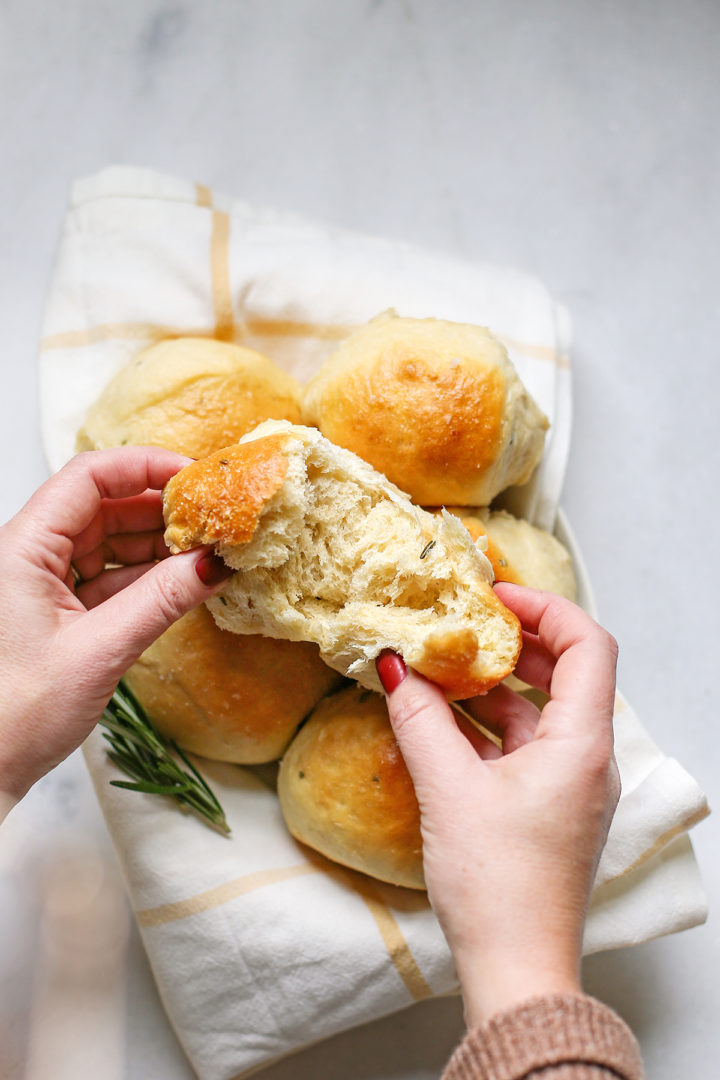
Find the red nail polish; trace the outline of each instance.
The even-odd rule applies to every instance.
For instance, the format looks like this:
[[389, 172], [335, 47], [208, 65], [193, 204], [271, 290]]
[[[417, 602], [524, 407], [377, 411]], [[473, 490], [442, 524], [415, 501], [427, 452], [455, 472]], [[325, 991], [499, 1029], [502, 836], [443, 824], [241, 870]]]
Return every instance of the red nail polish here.
[[233, 571], [220, 557], [210, 552], [202, 556], [195, 565], [195, 570], [202, 583], [209, 588], [219, 584], [231, 576]]
[[386, 693], [390, 694], [400, 685], [407, 675], [407, 668], [401, 656], [388, 649], [381, 652], [376, 661], [376, 667], [379, 678]]

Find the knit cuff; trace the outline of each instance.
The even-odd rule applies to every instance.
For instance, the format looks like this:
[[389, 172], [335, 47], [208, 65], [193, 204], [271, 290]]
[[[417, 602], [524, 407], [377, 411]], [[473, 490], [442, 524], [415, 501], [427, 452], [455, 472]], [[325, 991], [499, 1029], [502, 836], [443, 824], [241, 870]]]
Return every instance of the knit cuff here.
[[642, 1080], [644, 1074], [637, 1042], [628, 1027], [613, 1010], [590, 996], [582, 994], [557, 994], [529, 1000], [516, 1008], [493, 1016], [488, 1022], [469, 1032], [450, 1060], [441, 1080], [519, 1080], [538, 1070], [552, 1066], [575, 1065], [577, 1078], [596, 1076], [598, 1068], [607, 1070], [608, 1076], [622, 1080]]

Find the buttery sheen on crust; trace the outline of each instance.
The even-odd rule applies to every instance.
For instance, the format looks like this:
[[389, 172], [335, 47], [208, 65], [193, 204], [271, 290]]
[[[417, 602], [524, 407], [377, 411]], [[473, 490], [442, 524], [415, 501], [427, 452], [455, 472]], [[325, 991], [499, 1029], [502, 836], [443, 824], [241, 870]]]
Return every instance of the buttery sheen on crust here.
[[322, 700], [286, 750], [278, 774], [278, 796], [287, 827], [294, 837], [332, 860], [387, 882], [415, 889], [424, 889], [419, 807], [411, 779], [390, 725], [384, 697], [354, 685]]
[[323, 696], [340, 685], [341, 677], [321, 660], [317, 646], [306, 642], [293, 642], [254, 635], [236, 635], [220, 629], [204, 605], [199, 606], [176, 622], [140, 656], [123, 678], [160, 731], [187, 750], [213, 760], [245, 764], [264, 763], [278, 759], [305, 716]]
[[433, 319], [404, 318], [388, 311], [349, 336], [305, 387], [303, 402], [304, 422], [317, 426], [329, 440], [360, 455], [420, 504], [488, 505], [497, 494], [509, 486], [526, 483], [541, 458], [548, 421], [520, 381], [503, 345], [483, 327]]
[[269, 358], [253, 350], [233, 344], [202, 338], [179, 338], [161, 342], [142, 351], [118, 372], [89, 411], [77, 438], [77, 450], [99, 449], [122, 445], [158, 445], [193, 458], [202, 457], [235, 441], [267, 418], [284, 418], [294, 422], [300, 420], [300, 385]]
[[220, 627], [234, 631], [316, 642], [326, 663], [371, 689], [381, 690], [373, 661], [385, 647], [400, 652], [411, 667], [439, 683], [450, 698], [463, 698], [487, 691], [513, 670], [521, 645], [519, 621], [494, 595], [492, 568], [458, 519], [444, 512], [438, 517], [412, 504], [409, 498], [359, 457], [330, 443], [316, 430], [279, 421], [267, 421], [237, 443], [181, 470], [166, 486], [164, 497], [166, 541], [173, 552], [211, 543], [228, 564], [238, 571], [208, 605]]

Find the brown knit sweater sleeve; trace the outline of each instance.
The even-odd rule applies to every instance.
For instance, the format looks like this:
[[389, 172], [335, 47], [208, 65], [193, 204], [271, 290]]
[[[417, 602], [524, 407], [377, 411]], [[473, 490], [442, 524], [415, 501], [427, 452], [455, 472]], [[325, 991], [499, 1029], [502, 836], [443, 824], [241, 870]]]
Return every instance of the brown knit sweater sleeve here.
[[559, 994], [530, 1000], [514, 1009], [494, 1016], [485, 1024], [469, 1032], [453, 1055], [441, 1080], [642, 1080], [644, 1073], [637, 1042], [628, 1027], [615, 1012], [595, 999], [583, 994]]

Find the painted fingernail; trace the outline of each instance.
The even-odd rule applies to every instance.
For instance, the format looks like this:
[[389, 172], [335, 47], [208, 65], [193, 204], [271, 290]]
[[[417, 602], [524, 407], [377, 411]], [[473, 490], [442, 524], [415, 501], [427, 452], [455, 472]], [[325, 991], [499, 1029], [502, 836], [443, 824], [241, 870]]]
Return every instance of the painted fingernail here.
[[212, 587], [224, 581], [232, 575], [233, 569], [226, 564], [220, 557], [210, 552], [202, 556], [195, 565], [195, 570], [202, 583], [207, 587]]
[[381, 652], [376, 661], [376, 669], [384, 690], [389, 694], [397, 688], [407, 676], [407, 668], [401, 656], [386, 648]]

